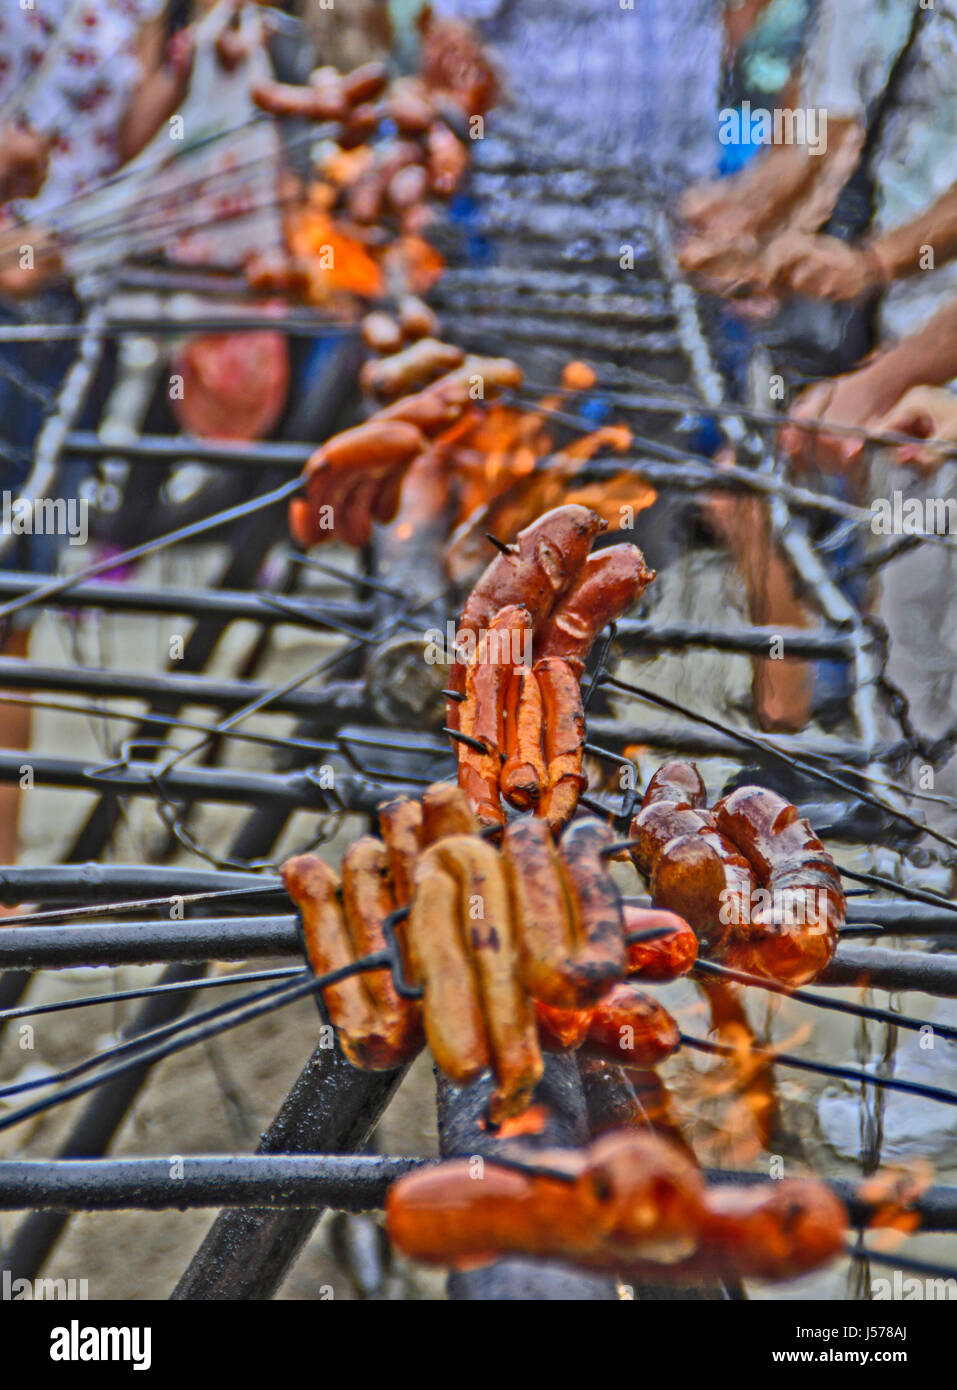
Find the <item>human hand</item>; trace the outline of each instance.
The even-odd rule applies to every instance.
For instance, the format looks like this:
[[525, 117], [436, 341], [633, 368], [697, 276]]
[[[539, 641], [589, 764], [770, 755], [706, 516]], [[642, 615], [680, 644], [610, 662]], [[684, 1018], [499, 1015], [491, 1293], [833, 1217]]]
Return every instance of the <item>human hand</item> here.
[[779, 236], [765, 250], [762, 261], [765, 282], [768, 288], [779, 293], [786, 290], [813, 298], [842, 302], [854, 299], [886, 282], [887, 278], [876, 252], [851, 246], [835, 237], [792, 231]]
[[19, 125], [9, 125], [0, 132], [0, 203], [17, 198], [32, 198], [38, 193], [46, 177], [52, 140], [50, 136], [41, 135], [27, 127]]
[[860, 461], [868, 435], [877, 431], [879, 421], [886, 416], [900, 396], [902, 387], [896, 373], [887, 369], [887, 355], [870, 361], [864, 368], [829, 381], [817, 383], [801, 396], [779, 436], [779, 445], [798, 469], [816, 467], [828, 473], [849, 474]]
[[[882, 433], [901, 433], [911, 435], [916, 440], [933, 440], [952, 445], [957, 444], [957, 396], [945, 389], [927, 386], [920, 386], [907, 391], [897, 402], [890, 411], [877, 421], [876, 430]], [[895, 459], [902, 464], [912, 466], [924, 474], [932, 474], [944, 461], [947, 453], [932, 445], [916, 443], [912, 445], [900, 445], [895, 450]]]

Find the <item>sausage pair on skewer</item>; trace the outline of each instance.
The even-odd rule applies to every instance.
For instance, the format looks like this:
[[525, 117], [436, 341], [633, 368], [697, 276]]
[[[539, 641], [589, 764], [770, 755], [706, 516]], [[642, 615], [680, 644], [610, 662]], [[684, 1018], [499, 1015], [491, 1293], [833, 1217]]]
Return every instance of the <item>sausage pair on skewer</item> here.
[[409, 1256], [428, 1263], [474, 1266], [510, 1253], [561, 1260], [630, 1277], [683, 1282], [715, 1274], [785, 1280], [819, 1267], [841, 1253], [847, 1235], [848, 1217], [842, 1203], [824, 1183], [811, 1179], [792, 1179], [762, 1184], [709, 1187], [691, 1159], [659, 1136], [624, 1129], [604, 1135], [585, 1150], [528, 1151], [528, 1168], [498, 1166], [489, 1158], [477, 1176], [473, 1160], [454, 1160], [405, 1176], [390, 1188], [387, 1200], [388, 1231], [394, 1245]]
[[[631, 607], [653, 578], [638, 547], [623, 543], [589, 556], [592, 542], [606, 524], [591, 510], [574, 504], [554, 508], [518, 534], [515, 544], [501, 549], [469, 594], [459, 625], [459, 643], [473, 638], [475, 647], [467, 663], [457, 658], [450, 673], [449, 727], [467, 737], [458, 743], [459, 781], [483, 826], [504, 826], [502, 799], [519, 810], [533, 809], [556, 831], [570, 820], [586, 782], [582, 768], [586, 729], [579, 682], [597, 633]], [[515, 663], [516, 652], [531, 649], [532, 660]]]
[[[293, 858], [282, 869], [287, 889], [300, 910], [309, 960], [318, 975], [336, 969], [386, 947], [386, 920], [397, 906], [410, 905], [406, 920], [396, 929], [405, 970], [423, 988], [422, 1004], [400, 997], [386, 968], [350, 978], [324, 990], [325, 1004], [350, 1060], [360, 1067], [391, 1068], [402, 1065], [420, 1046], [422, 1028], [439, 1066], [456, 1082], [466, 1083], [490, 1065], [498, 1083], [489, 1112], [494, 1123], [523, 1111], [542, 1072], [541, 1048], [579, 1047], [622, 1064], [651, 1066], [678, 1047], [678, 1029], [668, 1013], [635, 986], [635, 978], [672, 979], [694, 963], [694, 938], [688, 925], [670, 914], [623, 910], [601, 853], [614, 843], [611, 829], [595, 819], [577, 820], [556, 850], [545, 822], [528, 818], [509, 827], [501, 851], [482, 838], [464, 795], [456, 788], [441, 784], [428, 790], [420, 803], [404, 799], [380, 809], [381, 840], [365, 836], [346, 851], [341, 884], [322, 860], [310, 855]], [[650, 925], [662, 935], [629, 948], [625, 935]]]
[[808, 822], [800, 817], [797, 809], [774, 791], [754, 786], [738, 788], [707, 810], [704, 785], [693, 763], [675, 761], [664, 764], [650, 781], [642, 806], [631, 827], [634, 863], [650, 880], [653, 902], [686, 918], [713, 956], [735, 969], [795, 986], [815, 978], [832, 957], [845, 916], [845, 900], [838, 871]]
[[447, 371], [419, 392], [407, 395], [383, 408], [364, 423], [333, 436], [312, 455], [304, 470], [305, 496], [293, 499], [288, 509], [291, 537], [305, 549], [333, 537], [358, 548], [369, 542], [373, 521], [389, 522], [397, 512], [403, 478], [414, 462], [428, 451], [436, 437], [458, 421], [471, 404], [470, 382], [478, 376], [489, 396], [521, 381], [521, 371], [507, 359], [468, 357], [453, 371]]

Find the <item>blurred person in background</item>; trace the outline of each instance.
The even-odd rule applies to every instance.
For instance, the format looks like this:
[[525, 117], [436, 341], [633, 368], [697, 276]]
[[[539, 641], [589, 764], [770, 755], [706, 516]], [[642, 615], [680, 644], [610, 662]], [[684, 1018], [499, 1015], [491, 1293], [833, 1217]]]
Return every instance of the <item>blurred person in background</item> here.
[[[900, 492], [916, 498], [957, 496], [957, 466], [919, 441], [928, 437], [957, 439], [957, 1], [939, 0], [930, 8], [915, 0], [821, 0], [817, 22], [810, 30], [799, 103], [828, 112], [828, 148], [823, 158], [792, 147], [774, 146], [737, 179], [690, 190], [682, 204], [690, 232], [681, 252], [682, 263], [704, 287], [770, 310], [782, 301], [846, 303], [866, 316], [871, 340], [857, 345], [858, 364], [807, 389], [793, 407], [779, 443], [797, 470], [819, 469], [838, 493], [862, 504]], [[952, 548], [922, 544], [880, 570], [870, 608], [890, 633], [887, 674], [911, 698], [916, 725], [929, 739], [939, 736], [957, 718], [957, 556]], [[723, 501], [724, 533], [752, 573], [764, 526], [755, 523], [752, 503]], [[800, 606], [792, 577], [777, 561], [777, 583], [766, 621], [781, 623]], [[915, 445], [874, 451], [845, 427], [873, 432], [899, 430], [915, 436]], [[792, 689], [790, 707], [776, 711], [785, 726], [798, 727], [810, 710], [806, 699]], [[854, 197], [869, 204], [865, 215], [843, 221], [838, 212]], [[821, 431], [800, 427], [807, 420], [823, 420]], [[888, 544], [878, 534], [867, 546]]]
[[[539, 131], [542, 145], [556, 161], [565, 157], [590, 166], [636, 163], [636, 179], [644, 165], [664, 186], [676, 189], [713, 174], [717, 155], [716, 117], [726, 64], [772, 0], [634, 0], [633, 4], [608, 3], [604, 0], [431, 0], [434, 14], [475, 21], [501, 64], [507, 96], [522, 113], [523, 129]], [[405, 0], [391, 0], [394, 13], [405, 6]]]
[[[225, 72], [249, 55], [238, 39], [238, 11], [257, 8], [231, 2], [165, 0], [36, 0], [31, 8], [7, 5], [0, 14], [0, 324], [75, 322], [81, 311], [72, 281], [76, 275], [117, 264], [126, 250], [120, 232], [130, 201], [110, 177], [146, 151], [187, 97], [197, 67], [198, 39], [216, 9], [215, 60]], [[69, 340], [0, 347], [0, 484], [17, 498], [29, 480], [33, 445], [75, 351]], [[1, 565], [43, 574], [56, 570], [60, 537], [23, 537], [7, 547]], [[0, 863], [15, 861], [18, 787], [0, 786]], [[0, 747], [25, 748], [29, 740], [29, 710], [0, 704]], [[27, 610], [0, 634], [0, 652], [8, 656], [26, 655], [32, 614]], [[62, 467], [57, 484], [60, 496], [73, 496], [87, 469], [81, 460]], [[163, 155], [179, 152], [161, 137]], [[107, 228], [88, 230], [99, 219]]]
[[[122, 160], [121, 132], [143, 82], [150, 76], [141, 59], [162, 16], [162, 0], [38, 0], [32, 8], [8, 4], [0, 15], [0, 300], [0, 324], [19, 324], [27, 318], [50, 323], [75, 321], [78, 307], [69, 282], [42, 285], [57, 274], [58, 260], [41, 231], [44, 212], [65, 203], [115, 171]], [[28, 479], [33, 442], [73, 353], [69, 343], [54, 342], [23, 347], [4, 345], [0, 350], [0, 435], [4, 450], [0, 463], [4, 489], [16, 497]], [[44, 572], [55, 564], [55, 537], [19, 538], [15, 555], [4, 555], [5, 566]], [[18, 786], [0, 785], [0, 863], [16, 861]], [[29, 741], [29, 709], [0, 705], [0, 746], [25, 749]], [[25, 656], [31, 615], [20, 613], [0, 639], [4, 656]], [[31, 298], [26, 311], [12, 301], [12, 296]], [[34, 392], [22, 390], [23, 378], [33, 384]], [[32, 257], [20, 254], [23, 246], [32, 247]]]

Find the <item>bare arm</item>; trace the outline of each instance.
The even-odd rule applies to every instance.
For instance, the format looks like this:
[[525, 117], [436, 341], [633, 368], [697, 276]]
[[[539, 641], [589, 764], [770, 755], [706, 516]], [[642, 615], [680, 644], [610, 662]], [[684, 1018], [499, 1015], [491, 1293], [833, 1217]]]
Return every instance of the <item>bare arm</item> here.
[[744, 41], [752, 31], [771, 0], [739, 0], [735, 2], [725, 4], [724, 22], [726, 51], [729, 56], [733, 56]]
[[144, 27], [140, 37], [138, 53], [143, 75], [121, 123], [119, 133], [119, 152], [123, 163], [135, 157], [150, 141], [168, 118], [177, 110], [187, 90], [191, 63], [187, 40], [180, 44], [182, 56], [172, 63], [164, 59], [163, 31], [161, 21], [154, 21]]
[[910, 222], [879, 236], [871, 242], [871, 247], [884, 269], [885, 277], [888, 281], [907, 277], [926, 267], [921, 265], [921, 258], [926, 247], [933, 249], [933, 265], [938, 267], [957, 257], [957, 184], [953, 184], [933, 205]]
[[[877, 355], [856, 370], [832, 381], [818, 383], [803, 395], [791, 413], [790, 422], [781, 430], [780, 445], [798, 467], [815, 466], [830, 472], [851, 473], [862, 458], [866, 433], [880, 432], [902, 398], [915, 387], [939, 387], [957, 377], [957, 300], [936, 313], [921, 329]], [[820, 430], [808, 426], [815, 419], [824, 422]], [[840, 426], [839, 432], [829, 433], [827, 424]]]

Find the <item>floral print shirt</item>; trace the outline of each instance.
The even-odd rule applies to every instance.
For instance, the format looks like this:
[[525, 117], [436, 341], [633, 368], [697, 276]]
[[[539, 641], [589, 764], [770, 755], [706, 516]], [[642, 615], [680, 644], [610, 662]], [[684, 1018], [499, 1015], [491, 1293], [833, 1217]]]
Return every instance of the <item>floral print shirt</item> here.
[[118, 130], [141, 74], [136, 49], [142, 26], [163, 11], [163, 0], [31, 0], [29, 7], [21, 8], [22, 0], [0, 0], [0, 126], [19, 116], [39, 132], [54, 136], [47, 177], [37, 197], [8, 204], [8, 212], [30, 220], [69, 201], [78, 193], [112, 173], [118, 165]]

